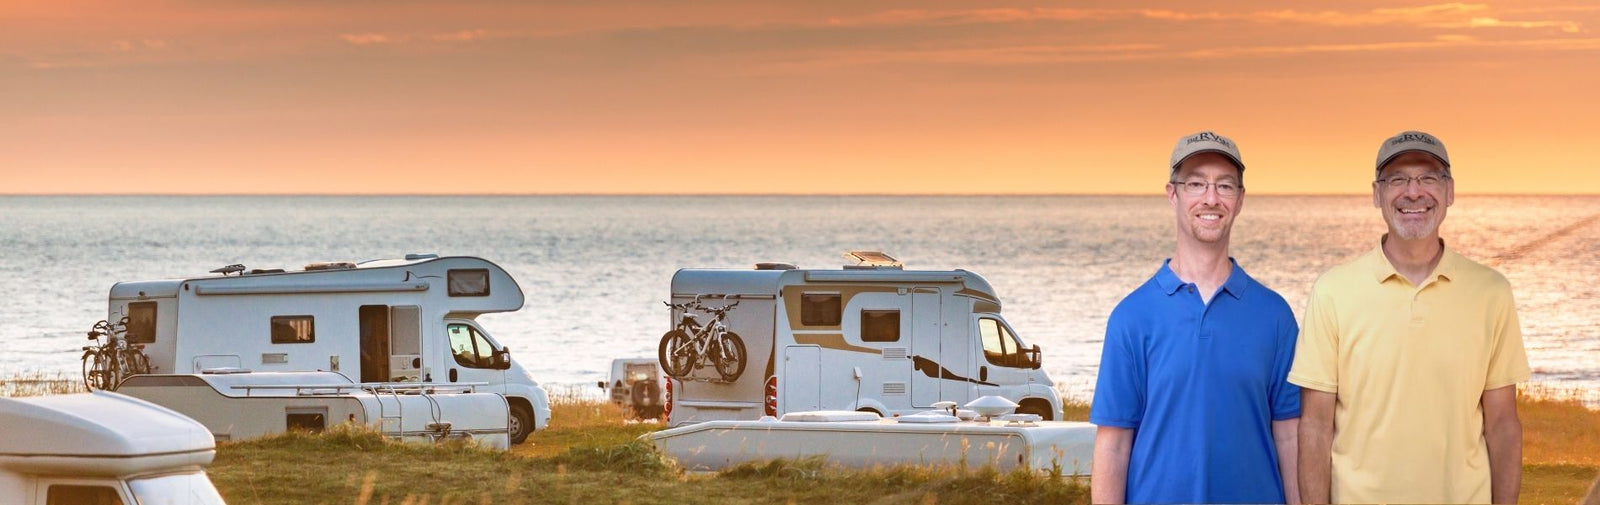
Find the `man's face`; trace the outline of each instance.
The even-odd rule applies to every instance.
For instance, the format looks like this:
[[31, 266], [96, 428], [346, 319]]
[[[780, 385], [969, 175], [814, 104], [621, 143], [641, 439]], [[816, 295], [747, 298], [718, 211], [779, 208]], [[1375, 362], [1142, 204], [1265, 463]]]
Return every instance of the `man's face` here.
[[[1431, 155], [1423, 152], [1410, 152], [1401, 155], [1384, 166], [1373, 185], [1374, 205], [1381, 210], [1391, 236], [1407, 240], [1437, 238], [1440, 226], [1445, 218], [1447, 209], [1453, 202], [1453, 179], [1448, 177], [1442, 163]], [[1437, 181], [1430, 185], [1424, 181]]]
[[[1216, 153], [1201, 153], [1184, 160], [1167, 186], [1167, 195], [1176, 215], [1177, 225], [1181, 237], [1187, 237], [1205, 244], [1227, 243], [1233, 222], [1242, 207], [1244, 194], [1239, 169], [1224, 156]], [[1192, 186], [1199, 189], [1199, 193], [1193, 193], [1185, 186]], [[1227, 195], [1231, 188], [1235, 194]]]

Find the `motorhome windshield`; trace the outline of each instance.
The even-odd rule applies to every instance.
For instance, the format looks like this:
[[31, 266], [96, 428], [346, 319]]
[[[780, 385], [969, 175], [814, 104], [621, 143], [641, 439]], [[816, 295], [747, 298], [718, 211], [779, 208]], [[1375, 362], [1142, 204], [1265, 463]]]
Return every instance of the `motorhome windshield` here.
[[162, 504], [213, 505], [226, 505], [221, 496], [203, 472], [191, 472], [193, 473], [171, 474], [147, 478], [135, 479], [128, 483], [136, 502], [142, 505]]

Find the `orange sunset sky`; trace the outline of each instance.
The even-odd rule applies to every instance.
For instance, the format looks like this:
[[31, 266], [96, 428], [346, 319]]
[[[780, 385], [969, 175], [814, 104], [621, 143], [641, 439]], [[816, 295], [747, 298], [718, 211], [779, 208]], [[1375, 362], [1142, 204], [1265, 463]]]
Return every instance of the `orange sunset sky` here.
[[1179, 135], [1210, 128], [1239, 140], [1248, 168], [1246, 183], [1252, 193], [1359, 193], [1368, 191], [1378, 141], [1403, 129], [1427, 129], [1449, 144], [1460, 193], [1600, 193], [1600, 34], [1600, 4], [1592, 0], [1540, 0], [1482, 3], [1375, 1], [1240, 2], [1113, 1], [1061, 3], [790, 1], [253, 0], [5, 1], [0, 6], [0, 194], [133, 193], [1160, 193], [1168, 151]]

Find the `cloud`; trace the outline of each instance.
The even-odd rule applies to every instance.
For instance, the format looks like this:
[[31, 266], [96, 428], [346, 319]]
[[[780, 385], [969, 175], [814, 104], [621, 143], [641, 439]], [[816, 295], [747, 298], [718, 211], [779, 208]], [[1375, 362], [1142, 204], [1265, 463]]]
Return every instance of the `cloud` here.
[[[892, 10], [851, 18], [829, 18], [826, 24], [832, 26], [1000, 24], [1047, 21], [1097, 21], [1139, 19], [1179, 22], [1233, 21], [1263, 23], [1295, 23], [1334, 27], [1408, 25], [1436, 28], [1471, 28], [1486, 27], [1543, 28], [1554, 27], [1570, 33], [1580, 31], [1578, 22], [1562, 20], [1507, 21], [1479, 15], [1491, 9], [1487, 4], [1446, 3], [1411, 7], [1381, 8], [1364, 11], [1308, 11], [1291, 9], [1244, 12], [1185, 11], [1165, 9], [1134, 9], [1004, 8], [933, 10]], [[1587, 7], [1515, 10], [1519, 14], [1540, 14], [1554, 12], [1589, 12]]]
[[341, 34], [339, 37], [351, 44], [360, 46], [376, 44], [386, 44], [396, 41], [385, 35], [374, 33], [364, 33], [360, 34]]
[[430, 37], [433, 41], [470, 41], [482, 39], [487, 36], [487, 31], [482, 29], [466, 30], [456, 32], [436, 34]]

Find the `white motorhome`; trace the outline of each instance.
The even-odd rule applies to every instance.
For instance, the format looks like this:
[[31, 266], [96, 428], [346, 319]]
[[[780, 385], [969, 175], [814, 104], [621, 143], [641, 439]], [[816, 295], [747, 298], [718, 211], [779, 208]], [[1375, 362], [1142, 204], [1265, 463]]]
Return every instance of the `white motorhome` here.
[[110, 289], [108, 321], [127, 318], [126, 340], [143, 346], [155, 374], [186, 374], [223, 369], [270, 371], [325, 371], [342, 373], [357, 382], [487, 383], [480, 391], [504, 394], [510, 405], [511, 441], [518, 444], [532, 431], [548, 424], [550, 413], [546, 393], [526, 369], [475, 320], [480, 314], [520, 310], [525, 300], [521, 288], [505, 270], [490, 261], [473, 257], [441, 257], [424, 253], [399, 259], [309, 264], [304, 270], [261, 269], [249, 270], [238, 264], [215, 270], [211, 276], [117, 283]]
[[203, 470], [214, 458], [215, 446], [210, 432], [197, 422], [160, 406], [114, 393], [99, 392], [26, 398], [0, 398], [0, 426], [4, 426], [4, 436], [0, 438], [0, 503], [36, 505], [71, 504], [148, 504], [223, 505], [223, 500]]
[[508, 404], [501, 394], [475, 392], [481, 384], [377, 383], [355, 384], [341, 374], [330, 372], [242, 372], [230, 373], [136, 375], [120, 383], [117, 392], [166, 407], [204, 424], [218, 441], [249, 440], [293, 429], [316, 432], [344, 423], [367, 427], [389, 438], [409, 442], [435, 442], [460, 438], [485, 448], [508, 449]]
[[609, 379], [597, 383], [612, 403], [623, 407], [629, 416], [636, 419], [657, 419], [663, 415], [662, 381], [664, 376], [655, 358], [619, 358], [612, 361]]
[[889, 260], [837, 269], [795, 269], [792, 265], [763, 263], [752, 269], [682, 269], [671, 280], [672, 304], [698, 301], [713, 308], [736, 300], [740, 304], [727, 315], [728, 330], [740, 336], [748, 351], [745, 372], [732, 382], [722, 381], [710, 365], [668, 382], [668, 424], [672, 426], [712, 420], [748, 420], [791, 412], [825, 410], [871, 411], [889, 417], [928, 409], [941, 400], [963, 403], [985, 395], [998, 395], [1019, 403], [1018, 412], [1036, 414], [1048, 421], [1060, 417], [1061, 403], [1052, 380], [1040, 367], [1038, 346], [1026, 346], [1001, 316], [1001, 301], [987, 281], [970, 271], [911, 271]]

